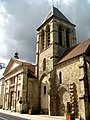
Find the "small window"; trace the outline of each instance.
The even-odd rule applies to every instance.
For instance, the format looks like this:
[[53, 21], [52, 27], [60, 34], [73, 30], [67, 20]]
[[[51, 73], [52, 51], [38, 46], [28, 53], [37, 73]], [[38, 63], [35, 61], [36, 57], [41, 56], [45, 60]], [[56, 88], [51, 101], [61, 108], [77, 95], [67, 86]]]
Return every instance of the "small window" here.
[[46, 93], [46, 86], [44, 86], [44, 96]]
[[43, 71], [47, 70], [46, 69], [46, 58], [44, 58], [43, 61]]
[[62, 74], [60, 70], [59, 77], [59, 81], [61, 85], [62, 83]]

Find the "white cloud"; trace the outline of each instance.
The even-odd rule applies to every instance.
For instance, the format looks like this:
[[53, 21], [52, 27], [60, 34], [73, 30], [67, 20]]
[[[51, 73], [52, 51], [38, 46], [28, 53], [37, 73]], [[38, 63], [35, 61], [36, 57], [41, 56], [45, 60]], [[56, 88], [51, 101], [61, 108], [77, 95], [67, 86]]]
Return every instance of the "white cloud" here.
[[9, 14], [8, 13], [3, 5], [0, 5], [0, 25], [5, 25], [5, 23], [8, 23], [10, 18], [11, 18], [11, 15]]
[[64, 4], [68, 5], [72, 3], [73, 2], [75, 1], [72, 0], [48, 0], [51, 4], [58, 5], [58, 4], [63, 2]]
[[90, 0], [87, 1], [90, 3]]
[[58, 3], [61, 1], [59, 0], [48, 0], [51, 5], [58, 6]]
[[6, 51], [6, 46], [4, 42], [5, 34], [3, 29], [0, 29], [0, 47], [1, 45], [0, 51], [4, 53], [2, 54], [5, 54], [7, 50]]
[[[4, 41], [5, 39], [5, 30], [4, 26], [8, 21], [9, 13], [8, 15], [3, 5], [0, 5], [0, 47], [1, 45], [0, 52], [1, 50], [0, 56], [4, 56], [2, 55], [6, 53], [6, 46]], [[1, 59], [0, 61], [1, 63]]]
[[[5, 8], [1, 3], [0, 5], [0, 47], [1, 45], [0, 50], [0, 63], [5, 63], [7, 65], [8, 60], [3, 58], [5, 57], [4, 56], [7, 52], [6, 44], [7, 44], [5, 41], [5, 39], [7, 36], [6, 37], [5, 32], [6, 28], [5, 30], [6, 26], [5, 26], [9, 21], [9, 20], [11, 17], [10, 13], [9, 15]], [[1, 78], [3, 73], [5, 69], [0, 69], [0, 78]]]
[[71, 3], [75, 1], [72, 0], [63, 0], [63, 2], [67, 5], [71, 4]]

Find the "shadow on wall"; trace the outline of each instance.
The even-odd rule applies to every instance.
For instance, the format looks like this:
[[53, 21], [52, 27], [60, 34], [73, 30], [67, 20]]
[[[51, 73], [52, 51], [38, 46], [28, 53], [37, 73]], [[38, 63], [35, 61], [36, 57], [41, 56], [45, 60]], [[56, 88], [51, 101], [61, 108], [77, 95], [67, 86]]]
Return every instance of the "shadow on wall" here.
[[61, 85], [59, 88], [59, 97], [58, 102], [59, 100], [58, 109], [59, 113], [62, 117], [63, 116], [67, 113], [67, 103], [70, 102], [71, 106], [71, 112], [74, 112], [76, 118], [77, 116], [78, 118], [78, 110], [79, 112], [78, 107], [78, 100], [77, 89], [75, 83], [71, 84], [74, 86], [70, 88], [72, 88], [72, 91], [68, 91], [70, 90], [68, 89], [67, 88], [65, 85]]
[[[58, 104], [59, 109], [58, 107], [59, 111], [59, 114], [62, 116], [64, 116], [66, 112], [66, 106], [63, 99], [65, 99], [67, 98], [63, 98], [64, 96], [68, 96], [69, 94], [66, 88], [64, 87], [60, 87], [59, 92], [59, 99], [58, 99], [60, 102], [59, 106]], [[67, 103], [67, 100], [66, 99], [66, 103]]]
[[78, 98], [77, 91], [75, 83], [74, 84], [74, 106], [75, 116], [78, 117], [78, 111], [79, 113], [78, 106]]

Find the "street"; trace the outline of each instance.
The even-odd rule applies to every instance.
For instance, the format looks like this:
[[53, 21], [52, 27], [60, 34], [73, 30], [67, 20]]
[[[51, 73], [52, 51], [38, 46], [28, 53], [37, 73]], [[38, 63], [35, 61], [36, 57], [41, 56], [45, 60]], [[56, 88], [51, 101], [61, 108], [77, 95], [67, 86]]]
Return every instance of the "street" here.
[[66, 117], [64, 116], [56, 116], [42, 115], [33, 115], [25, 114], [21, 114], [17, 112], [12, 112], [8, 110], [4, 110], [0, 109], [0, 120], [66, 120]]
[[[0, 120], [29, 120], [25, 118], [26, 119], [18, 117], [10, 115], [4, 114], [5, 113], [0, 113]], [[34, 119], [29, 119], [32, 120]]]

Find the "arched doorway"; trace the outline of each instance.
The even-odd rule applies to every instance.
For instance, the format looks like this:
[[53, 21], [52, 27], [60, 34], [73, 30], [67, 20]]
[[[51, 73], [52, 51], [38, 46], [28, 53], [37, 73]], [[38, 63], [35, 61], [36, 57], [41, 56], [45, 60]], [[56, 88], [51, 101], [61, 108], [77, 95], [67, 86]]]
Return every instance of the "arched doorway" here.
[[44, 76], [40, 78], [43, 78], [41, 80], [41, 84], [40, 82], [41, 86], [41, 92], [40, 90], [41, 98], [41, 112], [44, 114], [49, 114], [50, 112], [50, 97], [48, 93], [49, 93], [49, 84], [48, 77], [46, 75], [42, 75]]
[[61, 85], [59, 88], [59, 95], [60, 101], [59, 99], [60, 103], [59, 101], [60, 104], [58, 105], [59, 107], [59, 113], [62, 117], [63, 116], [67, 113], [67, 103], [70, 102], [70, 95], [68, 89], [68, 87], [64, 85]]

